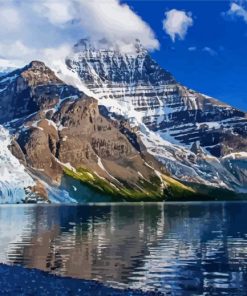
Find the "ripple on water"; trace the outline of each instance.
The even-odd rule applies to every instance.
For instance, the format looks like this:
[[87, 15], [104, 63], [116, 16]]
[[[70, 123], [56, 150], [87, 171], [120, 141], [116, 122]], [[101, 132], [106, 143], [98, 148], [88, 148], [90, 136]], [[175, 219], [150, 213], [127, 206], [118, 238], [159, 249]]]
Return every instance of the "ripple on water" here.
[[26, 267], [41, 269], [51, 273], [85, 279], [95, 279], [114, 286], [138, 288], [145, 290], [157, 289], [171, 295], [236, 295], [241, 296], [246, 294], [247, 284], [247, 229], [246, 218], [247, 204], [218, 203], [214, 204], [203, 204], [131, 205], [81, 206], [60, 206], [6, 207], [0, 208], [0, 261], [9, 264], [20, 264]]

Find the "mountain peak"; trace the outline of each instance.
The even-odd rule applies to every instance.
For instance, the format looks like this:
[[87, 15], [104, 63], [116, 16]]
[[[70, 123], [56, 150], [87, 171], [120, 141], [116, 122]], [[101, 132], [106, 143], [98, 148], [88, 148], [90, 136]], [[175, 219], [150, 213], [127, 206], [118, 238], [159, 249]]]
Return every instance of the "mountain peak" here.
[[21, 71], [21, 76], [26, 79], [29, 83], [30, 85], [35, 86], [45, 84], [62, 84], [62, 82], [49, 67], [46, 66], [44, 62], [38, 61], [32, 61], [31, 63], [24, 67]]
[[46, 63], [36, 60], [32, 61], [31, 60], [30, 64], [28, 64], [27, 68], [35, 68], [39, 69], [44, 68], [49, 68], [44, 64]]
[[81, 39], [75, 44], [73, 49], [74, 53], [88, 52], [113, 52], [123, 54], [138, 54], [138, 55], [142, 54], [146, 55], [148, 52], [142, 44], [140, 40], [139, 39], [135, 39], [132, 43], [123, 43], [125, 42], [115, 44], [104, 38], [97, 41], [94, 41], [87, 38], [82, 38], [84, 39]]
[[139, 39], [136, 39], [134, 45], [136, 49], [137, 54], [138, 53], [142, 53], [145, 52], [146, 53], [147, 51], [148, 50], [144, 47]]
[[84, 38], [82, 39], [81, 39], [74, 45], [73, 49], [75, 53], [78, 52], [92, 49], [92, 45], [90, 41], [88, 40], [90, 39]]
[[17, 69], [15, 69], [4, 75], [0, 76], [0, 83], [6, 82], [6, 78], [10, 79], [11, 80], [15, 79], [20, 76], [26, 80], [30, 85], [34, 86], [41, 85], [45, 83], [56, 84], [61, 84], [62, 82], [48, 66], [43, 62], [36, 60], [34, 60], [27, 65], [21, 68]]

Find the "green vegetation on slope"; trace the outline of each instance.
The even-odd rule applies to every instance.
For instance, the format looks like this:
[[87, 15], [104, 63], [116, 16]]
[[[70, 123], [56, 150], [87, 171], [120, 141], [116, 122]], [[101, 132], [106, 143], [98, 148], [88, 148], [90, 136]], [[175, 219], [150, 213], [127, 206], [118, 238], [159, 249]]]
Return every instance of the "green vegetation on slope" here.
[[241, 195], [229, 190], [193, 183], [186, 183], [184, 184], [166, 175], [161, 175], [164, 182], [164, 188], [162, 189], [161, 179], [157, 176], [153, 176], [149, 181], [140, 178], [138, 183], [135, 187], [131, 187], [123, 180], [119, 180], [122, 185], [117, 186], [111, 183], [107, 180], [98, 176], [98, 175], [84, 168], [80, 168], [74, 171], [65, 167], [63, 172], [68, 176], [79, 181], [97, 191], [105, 195], [111, 196], [116, 201], [134, 201], [132, 202], [144, 201], [148, 202], [155, 201], [206, 201], [229, 200], [239, 200], [247, 198], [245, 194]]
[[122, 186], [117, 186], [111, 183], [107, 180], [98, 176], [98, 175], [84, 168], [80, 168], [75, 171], [64, 167], [64, 173], [68, 176], [77, 180], [91, 187], [99, 192], [109, 195], [113, 196], [116, 201], [123, 201], [121, 200], [130, 201], [158, 201], [171, 200], [182, 199], [187, 200], [191, 198], [196, 194], [194, 190], [189, 187], [170, 177], [166, 176], [162, 176], [164, 184], [164, 189], [162, 188], [161, 179], [157, 176], [153, 176], [149, 181], [140, 178], [138, 183], [135, 188], [131, 187], [122, 180], [120, 180]]
[[108, 194], [112, 196], [117, 200], [136, 201], [159, 201], [163, 200], [163, 193], [161, 189], [161, 182], [158, 177], [154, 176], [150, 182], [146, 181], [147, 180], [140, 179], [136, 187], [137, 188], [132, 188], [126, 184], [122, 180], [121, 183], [125, 186], [117, 186], [111, 183], [107, 180], [98, 176], [98, 175], [84, 168], [80, 168], [74, 171], [65, 167], [64, 170], [65, 174], [90, 186], [96, 190], [101, 192], [105, 194]]
[[163, 175], [163, 178], [167, 186], [164, 191], [164, 199], [168, 201], [168, 200], [171, 201], [181, 200], [185, 201], [190, 199], [194, 199], [196, 197], [197, 193], [195, 190], [188, 186], [183, 184], [176, 180], [168, 176]]

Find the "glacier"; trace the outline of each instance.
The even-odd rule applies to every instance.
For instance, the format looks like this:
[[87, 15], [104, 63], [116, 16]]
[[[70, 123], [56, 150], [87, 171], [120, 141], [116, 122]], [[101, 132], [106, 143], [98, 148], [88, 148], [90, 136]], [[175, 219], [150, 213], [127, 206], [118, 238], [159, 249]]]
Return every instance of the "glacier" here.
[[11, 136], [8, 130], [2, 126], [0, 126], [0, 187], [0, 204], [7, 203], [20, 203], [24, 201], [27, 195], [28, 188], [29, 188], [35, 185], [35, 181], [27, 172], [25, 168], [19, 161], [16, 157], [15, 158], [9, 149], [9, 147], [11, 144]]

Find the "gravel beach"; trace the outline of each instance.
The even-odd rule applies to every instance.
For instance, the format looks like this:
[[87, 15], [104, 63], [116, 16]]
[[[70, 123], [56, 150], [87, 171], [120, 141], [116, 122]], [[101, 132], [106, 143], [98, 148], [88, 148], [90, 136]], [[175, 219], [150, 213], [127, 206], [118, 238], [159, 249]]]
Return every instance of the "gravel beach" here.
[[123, 290], [107, 287], [100, 283], [95, 281], [89, 281], [76, 279], [65, 277], [60, 277], [53, 275], [34, 269], [28, 269], [18, 266], [11, 266], [0, 264], [0, 295], [23, 296], [21, 295], [35, 296], [33, 295], [68, 296], [78, 295], [89, 296], [122, 296], [126, 295], [131, 296], [163, 296], [164, 294], [157, 292], [143, 292], [139, 290]]

